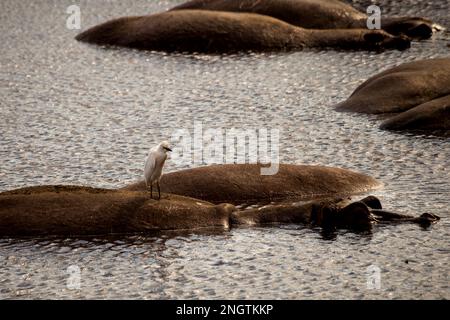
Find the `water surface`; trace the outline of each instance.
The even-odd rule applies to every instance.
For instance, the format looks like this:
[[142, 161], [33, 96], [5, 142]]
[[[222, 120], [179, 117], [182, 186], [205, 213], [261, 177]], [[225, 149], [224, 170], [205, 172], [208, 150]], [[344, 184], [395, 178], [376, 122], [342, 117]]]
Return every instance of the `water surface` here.
[[[444, 137], [395, 133], [378, 130], [379, 120], [373, 116], [334, 112], [332, 106], [348, 97], [355, 87], [372, 75], [392, 66], [417, 59], [449, 56], [450, 35], [442, 33], [427, 41], [413, 43], [411, 50], [374, 53], [306, 50], [302, 52], [274, 54], [202, 55], [171, 55], [122, 49], [109, 50], [73, 41], [78, 31], [65, 29], [67, 6], [76, 2], [82, 10], [82, 30], [113, 17], [144, 14], [164, 10], [181, 1], [25, 1], [1, 0], [0, 5], [0, 138], [0, 190], [43, 184], [76, 184], [113, 188], [123, 186], [140, 178], [144, 159], [149, 148], [181, 128], [191, 129], [195, 121], [202, 123], [204, 128], [274, 128], [280, 130], [280, 158], [285, 163], [318, 164], [354, 169], [374, 176], [386, 186], [376, 193], [386, 208], [407, 213], [432, 212], [444, 217], [439, 223], [426, 230], [411, 224], [377, 226], [369, 235], [340, 231], [333, 235], [324, 235], [319, 230], [293, 225], [265, 228], [246, 228], [200, 233], [176, 233], [95, 239], [0, 239], [0, 298], [138, 298], [159, 299], [198, 298], [280, 298], [284, 299], [327, 298], [347, 299], [362, 298], [450, 298], [449, 277], [450, 140]], [[427, 16], [450, 28], [448, 1], [403, 1], [396, 4], [384, 0], [383, 13]], [[368, 290], [366, 270], [372, 264], [381, 269], [381, 290]], [[81, 271], [81, 289], [67, 289], [67, 267], [77, 265]], [[169, 160], [166, 169], [170, 171], [189, 167]]]

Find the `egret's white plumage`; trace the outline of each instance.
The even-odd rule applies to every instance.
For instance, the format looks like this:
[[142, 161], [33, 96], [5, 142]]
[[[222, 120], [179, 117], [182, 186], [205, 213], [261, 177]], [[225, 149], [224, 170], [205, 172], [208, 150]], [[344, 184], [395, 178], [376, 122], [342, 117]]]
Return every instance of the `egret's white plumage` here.
[[167, 141], [163, 141], [158, 145], [150, 149], [149, 153], [146, 160], [144, 170], [144, 176], [147, 188], [150, 187], [151, 195], [152, 197], [152, 189], [153, 183], [157, 182], [159, 197], [160, 199], [160, 186], [159, 184], [162, 173], [163, 166], [167, 157], [167, 152], [171, 150]]

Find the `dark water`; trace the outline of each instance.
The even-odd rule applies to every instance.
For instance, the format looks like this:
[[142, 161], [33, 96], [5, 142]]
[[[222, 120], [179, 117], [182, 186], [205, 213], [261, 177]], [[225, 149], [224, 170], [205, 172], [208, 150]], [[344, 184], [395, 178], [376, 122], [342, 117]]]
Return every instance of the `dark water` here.
[[[448, 138], [379, 131], [377, 117], [334, 112], [332, 106], [346, 98], [358, 84], [379, 71], [415, 59], [449, 56], [450, 35], [444, 32], [427, 41], [413, 43], [411, 50], [380, 53], [321, 51], [310, 50], [286, 54], [261, 54], [218, 56], [198, 55], [170, 55], [121, 49], [108, 50], [79, 43], [73, 40], [78, 31], [66, 29], [66, 7], [75, 3], [81, 7], [83, 29], [113, 17], [143, 14], [163, 10], [180, 1], [27, 1], [1, 0], [0, 5], [0, 190], [40, 184], [82, 184], [103, 187], [120, 187], [140, 178], [144, 159], [149, 147], [170, 136], [178, 128], [192, 129], [194, 121], [202, 122], [204, 128], [275, 128], [280, 130], [280, 157], [283, 162], [329, 165], [353, 169], [372, 175], [384, 183], [384, 189], [375, 192], [387, 208], [408, 213], [434, 212], [444, 218], [426, 231], [415, 225], [376, 226], [372, 234], [358, 234], [341, 231], [334, 235], [322, 235], [319, 230], [293, 225], [265, 228], [244, 228], [206, 233], [167, 234], [99, 239], [0, 239], [0, 298], [293, 298], [394, 298], [450, 298], [449, 277], [450, 142]], [[449, 1], [383, 1], [382, 11], [391, 14], [409, 14], [426, 16], [449, 28]], [[376, 265], [381, 270], [381, 290], [367, 288], [367, 267]], [[70, 290], [67, 286], [69, 266], [79, 266], [81, 274], [81, 289]], [[169, 160], [167, 171], [189, 167]]]

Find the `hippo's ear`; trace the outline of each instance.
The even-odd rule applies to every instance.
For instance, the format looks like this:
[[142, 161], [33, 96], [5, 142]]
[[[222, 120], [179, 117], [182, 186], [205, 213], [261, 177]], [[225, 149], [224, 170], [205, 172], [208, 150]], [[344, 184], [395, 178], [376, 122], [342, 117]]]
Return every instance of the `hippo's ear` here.
[[384, 41], [385, 40], [385, 36], [383, 33], [379, 32], [371, 32], [364, 34], [364, 40], [371, 43], [379, 43]]

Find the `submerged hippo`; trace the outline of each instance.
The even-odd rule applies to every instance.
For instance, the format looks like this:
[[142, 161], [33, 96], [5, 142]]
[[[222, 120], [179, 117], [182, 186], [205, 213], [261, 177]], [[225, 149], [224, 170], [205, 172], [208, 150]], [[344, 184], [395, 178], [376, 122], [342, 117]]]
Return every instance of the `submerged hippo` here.
[[[192, 229], [207, 227], [228, 228], [233, 220], [231, 213], [237, 209], [231, 203], [239, 204], [257, 202], [312, 200], [350, 195], [366, 191], [380, 186], [379, 182], [366, 175], [343, 169], [319, 166], [307, 166], [280, 164], [276, 175], [262, 176], [261, 171], [262, 165], [254, 164], [216, 165], [174, 172], [162, 176], [161, 185], [164, 193], [160, 201], [151, 198], [151, 193], [147, 191], [144, 182], [135, 184], [119, 190], [102, 189], [76, 186], [43, 186], [26, 188], [0, 193], [0, 235], [42, 235], [49, 234], [72, 235], [88, 235], [169, 230]], [[309, 221], [311, 213], [307, 206], [296, 212], [285, 212], [285, 220], [293, 219], [300, 213], [304, 215], [305, 221]], [[281, 207], [277, 207], [278, 214], [273, 217], [273, 222], [280, 222]]]
[[235, 208], [231, 204], [216, 205], [196, 199], [173, 195], [164, 195], [160, 201], [151, 199], [149, 192], [135, 192], [74, 186], [41, 186], [21, 189], [0, 193], [0, 236], [9, 235], [95, 235], [119, 233], [127, 233], [166, 230], [195, 229], [205, 227], [212, 227], [229, 228], [229, 215]]
[[450, 94], [439, 98], [428, 101], [390, 118], [384, 121], [380, 126], [381, 129], [392, 130], [450, 130]]
[[292, 202], [267, 205], [256, 209], [240, 210], [236, 210], [231, 213], [231, 223], [234, 225], [253, 225], [283, 223], [298, 223], [316, 225], [326, 230], [339, 229], [364, 230], [371, 229], [373, 224], [379, 222], [407, 222], [416, 223], [426, 227], [440, 220], [439, 216], [429, 213], [425, 213], [417, 217], [383, 210], [379, 199], [373, 196], [369, 196], [359, 201], [352, 202], [350, 198], [333, 198], [303, 202]]
[[172, 52], [201, 52], [224, 53], [240, 51], [277, 51], [298, 50], [309, 47], [373, 50], [390, 49], [405, 49], [410, 47], [410, 40], [402, 36], [394, 36], [381, 30], [354, 29], [324, 30], [312, 30], [300, 28], [271, 17], [257, 14], [224, 12], [201, 10], [178, 10], [144, 16], [124, 17], [109, 21], [89, 29], [76, 36], [76, 40], [101, 45], [110, 45], [127, 47], [139, 49]]
[[[367, 28], [367, 23], [368, 15], [341, 1], [337, 0], [194, 0], [181, 4], [170, 10], [189, 10], [196, 9], [222, 11], [255, 13], [270, 16], [303, 28], [316, 29], [337, 29], [360, 28]], [[433, 32], [433, 22], [427, 19], [416, 17], [394, 17], [396, 18], [381, 16], [381, 28], [389, 33], [396, 35], [403, 34], [413, 38], [422, 39], [429, 38]]]
[[[369, 229], [376, 220], [369, 209], [370, 203], [362, 201], [347, 205], [349, 200], [343, 201], [337, 198], [313, 200], [306, 202], [270, 205], [258, 209], [238, 211], [232, 204], [215, 205], [200, 200], [168, 194], [164, 194], [160, 201], [151, 199], [149, 192], [101, 189], [76, 186], [39, 186], [0, 193], [0, 236], [28, 236], [55, 235], [72, 236], [117, 234], [155, 231], [197, 229], [205, 227], [227, 229], [232, 225], [248, 225], [274, 223], [299, 223], [317, 225], [324, 229], [341, 228], [361, 230]], [[430, 214], [424, 215], [418, 218], [382, 211], [381, 206], [375, 211], [390, 221], [408, 221], [429, 224], [438, 220], [438, 217]]]
[[[349, 170], [331, 167], [302, 165], [280, 164], [277, 173], [273, 175], [261, 175], [262, 164], [225, 164], [223, 165], [214, 165], [172, 172], [164, 175], [161, 180], [161, 188], [163, 192], [181, 195], [200, 199], [214, 203], [226, 202], [235, 204], [276, 201], [288, 199], [307, 200], [319, 198], [350, 195], [365, 192], [380, 187], [381, 183], [369, 176]], [[123, 188], [127, 190], [145, 190], [145, 184], [143, 181]]]
[[346, 101], [340, 103], [335, 107], [339, 111], [347, 111], [373, 114], [390, 113], [400, 113], [385, 121], [380, 127], [384, 129], [401, 130], [407, 129], [416, 130], [450, 130], [450, 58], [439, 58], [409, 62], [382, 72], [368, 79], [356, 89]]

